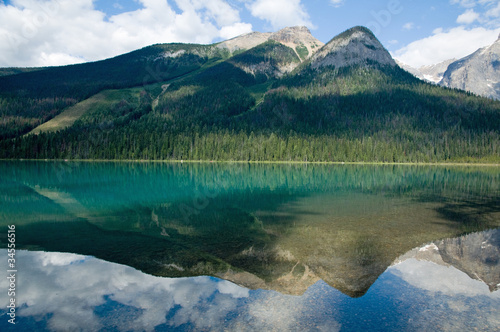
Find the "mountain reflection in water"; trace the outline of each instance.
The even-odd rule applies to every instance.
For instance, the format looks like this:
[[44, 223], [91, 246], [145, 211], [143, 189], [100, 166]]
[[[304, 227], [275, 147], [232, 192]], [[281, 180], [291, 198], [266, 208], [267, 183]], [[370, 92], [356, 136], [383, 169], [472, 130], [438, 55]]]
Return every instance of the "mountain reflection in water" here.
[[[64, 331], [82, 329], [93, 331], [114, 329], [119, 331], [184, 330], [310, 330], [330, 331], [369, 328], [388, 330], [426, 330], [430, 329], [449, 330], [476, 328], [480, 330], [493, 330], [499, 323], [500, 292], [490, 290], [485, 282], [469, 278], [473, 274], [479, 279], [485, 276], [497, 276], [492, 282], [499, 283], [500, 265], [498, 261], [500, 230], [496, 229], [428, 244], [407, 253], [396, 260], [379, 279], [364, 297], [353, 299], [332, 288], [322, 281], [318, 281], [300, 296], [293, 296], [265, 290], [250, 290], [227, 281], [211, 277], [171, 278], [155, 277], [126, 266], [108, 262], [89, 256], [54, 252], [18, 251], [19, 268], [18, 319], [16, 330], [43, 330]], [[447, 251], [464, 253], [451, 264], [444, 262], [448, 254], [443, 254], [442, 247]], [[1, 292], [0, 303], [8, 303], [7, 293]], [[10, 328], [4, 318], [0, 323], [2, 330]], [[6, 289], [8, 281], [1, 279], [0, 288]], [[0, 253], [6, 257], [7, 251], [3, 248]], [[472, 248], [484, 248], [478, 252]]]
[[[499, 258], [500, 196], [500, 172], [495, 168], [406, 166], [288, 165], [118, 163], [0, 162], [0, 226], [16, 224], [16, 248], [25, 249], [18, 259], [29, 273], [19, 278], [29, 291], [23, 294], [26, 305], [18, 310], [28, 326], [40, 324], [50, 329], [71, 329], [87, 320], [94, 322], [90, 329], [110, 328], [140, 330], [172, 328], [216, 330], [223, 324], [235, 329], [326, 329], [351, 327], [383, 329], [425, 329], [426, 324], [418, 315], [430, 315], [429, 296], [440, 305], [441, 324], [498, 326], [494, 308], [498, 309]], [[50, 305], [36, 298], [57, 287]], [[486, 312], [473, 319], [463, 320], [479, 310]], [[64, 277], [65, 273], [74, 274], [75, 284]], [[2, 232], [1, 245], [6, 249], [6, 232]], [[69, 309], [81, 301], [86, 309]], [[102, 270], [95, 277], [92, 272], [95, 266]], [[77, 312], [87, 316], [73, 319]], [[465, 314], [452, 319], [459, 311]]]

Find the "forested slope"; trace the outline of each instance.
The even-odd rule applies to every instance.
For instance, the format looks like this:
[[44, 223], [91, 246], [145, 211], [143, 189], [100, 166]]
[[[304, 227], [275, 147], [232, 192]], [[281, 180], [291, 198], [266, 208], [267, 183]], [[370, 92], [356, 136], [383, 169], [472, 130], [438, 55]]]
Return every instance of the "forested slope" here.
[[[139, 100], [132, 102], [124, 100], [87, 113], [72, 126], [60, 132], [22, 137], [11, 133], [0, 140], [0, 158], [34, 158], [198, 160], [284, 161], [464, 162], [500, 162], [500, 102], [429, 84], [419, 80], [392, 64], [387, 51], [366, 28], [353, 28], [335, 38], [310, 59], [301, 63], [294, 51], [279, 43], [269, 42], [233, 56], [223, 53], [198, 58], [193, 55], [169, 58], [159, 84], [143, 85]], [[82, 93], [75, 96], [69, 93], [58, 98], [85, 98]], [[137, 75], [128, 73], [128, 84], [132, 84]], [[293, 63], [295, 68], [291, 73], [282, 69]], [[157, 97], [157, 103], [153, 110], [152, 103]], [[343, 57], [349, 61], [339, 62]]]

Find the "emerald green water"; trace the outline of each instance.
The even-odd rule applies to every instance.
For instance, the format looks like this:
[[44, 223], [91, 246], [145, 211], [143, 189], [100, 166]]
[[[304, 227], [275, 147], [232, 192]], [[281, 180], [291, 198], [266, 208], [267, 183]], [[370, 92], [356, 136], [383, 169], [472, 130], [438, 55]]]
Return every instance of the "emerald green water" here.
[[[324, 330], [370, 328], [383, 330], [422, 329], [408, 323], [415, 309], [400, 299], [401, 305], [390, 304], [395, 314], [384, 319], [384, 326], [379, 320], [387, 305], [388, 296], [397, 297], [412, 284], [406, 271], [424, 271], [428, 266], [417, 268], [423, 262], [454, 269], [473, 281], [472, 290], [480, 284], [485, 289], [482, 310], [493, 312], [492, 317], [476, 320], [479, 328], [488, 329], [500, 322], [494, 311], [499, 308], [498, 284], [500, 280], [499, 256], [500, 250], [500, 172], [498, 168], [432, 166], [365, 166], [343, 165], [106, 163], [42, 162], [20, 161], [16, 162], [0, 162], [0, 219], [2, 248], [7, 248], [7, 225], [16, 225], [16, 247], [24, 258], [27, 270], [34, 275], [47, 272], [54, 257], [63, 258], [64, 264], [54, 266], [76, 271], [82, 266], [101, 266], [100, 278], [114, 278], [116, 266], [147, 279], [161, 277], [156, 282], [185, 283], [185, 299], [205, 282], [213, 292], [203, 302], [207, 319], [213, 320], [210, 326], [197, 325], [188, 319], [182, 324], [171, 324], [180, 309], [175, 306], [163, 312], [163, 321], [156, 325], [114, 326], [119, 330], [197, 330], [242, 329], [236, 313], [246, 312], [265, 297], [274, 313], [267, 312], [266, 329], [281, 329], [276, 320], [287, 319], [283, 308], [315, 294], [322, 299], [316, 305], [313, 300], [308, 310], [322, 314], [310, 315], [303, 328]], [[41, 329], [58, 330], [51, 315], [57, 315], [55, 307], [44, 313], [28, 314], [36, 296], [37, 280], [24, 277], [29, 290], [18, 287], [25, 300], [24, 324], [28, 331], [38, 322]], [[88, 330], [103, 330], [115, 317], [129, 302], [109, 298], [125, 291], [118, 287], [108, 294], [104, 290], [97, 296], [103, 300], [92, 309], [92, 315], [100, 317], [102, 323]], [[246, 296], [230, 295], [238, 303], [232, 312], [212, 294], [230, 294], [218, 289], [222, 285]], [[447, 311], [439, 313], [442, 321], [451, 321], [460, 306], [451, 306], [451, 294]], [[153, 290], [130, 287], [135, 297], [156, 298]], [[424, 286], [427, 297], [430, 288], [445, 295], [437, 279], [434, 286]], [[62, 292], [67, 300], [76, 291], [66, 283]], [[359, 310], [364, 311], [365, 323], [352, 318]], [[413, 303], [429, 300], [413, 291]], [[472, 300], [459, 298], [470, 309]], [[94, 282], [88, 289], [99, 288]], [[66, 323], [76, 321], [67, 317]]]

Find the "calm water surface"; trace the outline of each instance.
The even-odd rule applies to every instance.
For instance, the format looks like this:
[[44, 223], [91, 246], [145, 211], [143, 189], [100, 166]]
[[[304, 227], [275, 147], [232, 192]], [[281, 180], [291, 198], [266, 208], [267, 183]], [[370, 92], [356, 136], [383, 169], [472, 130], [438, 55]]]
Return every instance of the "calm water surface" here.
[[[395, 166], [110, 163], [26, 162], [0, 162], [0, 210], [1, 248], [7, 248], [7, 225], [16, 225], [16, 304], [16, 326], [9, 325], [5, 309], [0, 311], [0, 330], [108, 331], [280, 330], [345, 331], [374, 330], [388, 331], [467, 330], [491, 331], [500, 329], [500, 174], [499, 168]], [[0, 278], [0, 301], [4, 309], [9, 302], [7, 278]], [[7, 249], [0, 249], [0, 267], [7, 276]]]

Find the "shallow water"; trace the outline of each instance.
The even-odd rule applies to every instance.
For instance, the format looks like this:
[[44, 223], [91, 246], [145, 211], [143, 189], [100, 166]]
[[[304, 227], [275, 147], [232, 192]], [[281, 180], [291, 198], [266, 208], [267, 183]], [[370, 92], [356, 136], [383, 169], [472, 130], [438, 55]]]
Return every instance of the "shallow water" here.
[[[490, 330], [500, 327], [500, 261], [500, 172], [497, 168], [397, 166], [200, 164], [25, 162], [0, 162], [0, 224], [2, 228], [2, 247], [7, 248], [7, 225], [15, 225], [18, 272], [16, 298], [18, 304], [15, 329], [83, 330], [361, 330], [448, 330], [467, 329]], [[0, 302], [9, 303], [7, 279], [0, 281]], [[0, 329], [13, 328], [4, 314], [0, 320]], [[7, 272], [7, 251], [2, 249], [0, 261]]]

